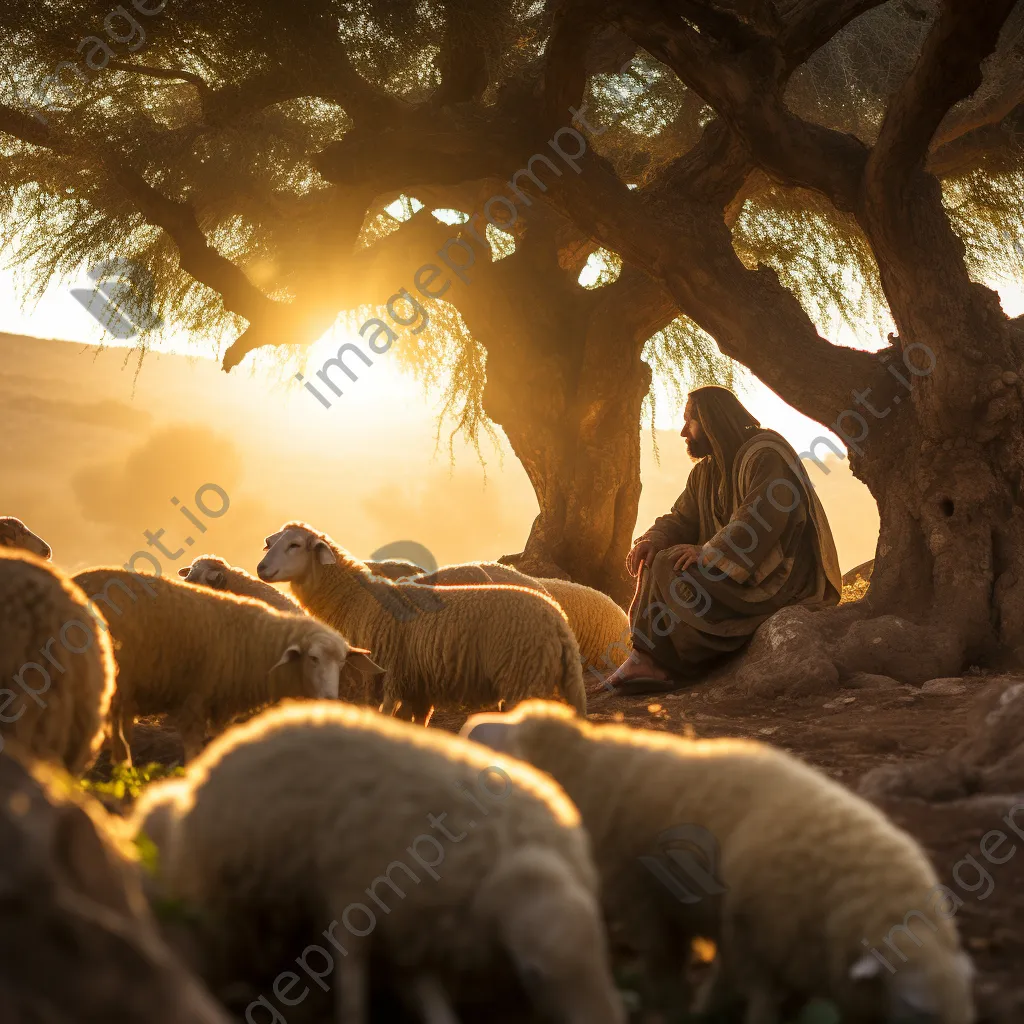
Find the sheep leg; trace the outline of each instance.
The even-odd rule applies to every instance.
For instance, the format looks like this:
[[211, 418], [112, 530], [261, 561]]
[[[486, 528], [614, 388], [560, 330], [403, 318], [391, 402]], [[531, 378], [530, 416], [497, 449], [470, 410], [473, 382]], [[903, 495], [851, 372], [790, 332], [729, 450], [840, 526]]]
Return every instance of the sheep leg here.
[[184, 760], [187, 764], [201, 753], [205, 744], [206, 732], [206, 720], [204, 715], [200, 714], [196, 708], [189, 706], [187, 701], [185, 706], [178, 712], [169, 716], [172, 725], [176, 728], [180, 735], [184, 750]]
[[403, 710], [407, 705], [409, 716], [409, 720], [419, 722], [427, 726], [433, 711], [433, 706], [432, 702], [429, 698], [417, 697], [403, 704]]
[[424, 1024], [460, 1024], [446, 992], [436, 977], [432, 975], [420, 974], [412, 981], [412, 994], [418, 1006]]
[[338, 1024], [368, 1024], [368, 991], [366, 965], [362, 957], [356, 953], [349, 957], [344, 957], [335, 961], [335, 1019]]
[[132, 766], [131, 749], [135, 713], [134, 704], [117, 691], [112, 701], [109, 718], [111, 759], [114, 763], [121, 762]]

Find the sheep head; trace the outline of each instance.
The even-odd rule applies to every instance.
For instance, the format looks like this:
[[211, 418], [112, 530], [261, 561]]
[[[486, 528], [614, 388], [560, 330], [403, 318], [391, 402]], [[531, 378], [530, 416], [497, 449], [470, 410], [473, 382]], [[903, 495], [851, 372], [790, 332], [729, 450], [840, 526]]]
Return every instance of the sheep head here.
[[270, 669], [272, 673], [286, 666], [299, 673], [301, 680], [300, 690], [304, 696], [316, 699], [341, 699], [360, 704], [370, 703], [375, 689], [376, 677], [383, 675], [384, 669], [374, 663], [367, 650], [350, 646], [340, 635], [325, 626], [306, 634], [289, 644], [276, 664]]
[[0, 547], [19, 548], [30, 552], [44, 559], [50, 559], [52, 554], [50, 546], [43, 540], [29, 530], [21, 520], [14, 517], [0, 517]]
[[226, 587], [226, 574], [227, 564], [219, 558], [210, 556], [204, 556], [195, 558], [190, 566], [178, 568], [178, 573], [185, 581], [213, 589], [222, 590]]
[[329, 544], [309, 527], [291, 525], [265, 539], [265, 554], [257, 567], [257, 575], [265, 582], [283, 582], [302, 581], [313, 575], [316, 566], [336, 563], [336, 558]]

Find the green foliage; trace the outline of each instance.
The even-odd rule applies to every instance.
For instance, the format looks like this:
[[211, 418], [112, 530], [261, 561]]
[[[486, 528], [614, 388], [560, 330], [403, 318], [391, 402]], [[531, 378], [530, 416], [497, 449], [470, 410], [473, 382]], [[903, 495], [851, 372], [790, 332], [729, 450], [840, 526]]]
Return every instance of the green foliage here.
[[159, 863], [159, 851], [156, 845], [144, 832], [140, 832], [134, 839], [134, 845], [138, 854], [139, 862], [145, 871], [150, 875], [155, 877], [158, 873]]
[[119, 801], [136, 799], [144, 788], [152, 782], [165, 778], [184, 776], [184, 769], [179, 766], [171, 768], [154, 762], [140, 768], [119, 764], [113, 765], [110, 780], [95, 780], [87, 778], [80, 779], [80, 787], [93, 795], [111, 797]]
[[882, 340], [893, 327], [872, 250], [852, 218], [837, 211], [820, 194], [771, 186], [745, 203], [733, 230], [734, 248], [750, 268], [762, 263], [772, 268], [786, 287], [794, 293], [823, 336], [834, 338], [845, 330], [861, 344], [867, 344], [873, 334]]

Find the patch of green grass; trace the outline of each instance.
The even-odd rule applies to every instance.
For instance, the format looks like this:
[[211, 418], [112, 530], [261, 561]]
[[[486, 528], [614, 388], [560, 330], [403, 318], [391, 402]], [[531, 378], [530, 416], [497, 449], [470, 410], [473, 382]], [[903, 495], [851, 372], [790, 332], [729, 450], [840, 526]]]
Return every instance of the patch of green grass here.
[[154, 762], [140, 768], [118, 764], [112, 767], [110, 780], [100, 781], [83, 778], [80, 782], [81, 787], [86, 791], [98, 797], [106, 796], [121, 801], [128, 799], [136, 799], [147, 785], [159, 779], [184, 775], [184, 769], [180, 766], [172, 768]]

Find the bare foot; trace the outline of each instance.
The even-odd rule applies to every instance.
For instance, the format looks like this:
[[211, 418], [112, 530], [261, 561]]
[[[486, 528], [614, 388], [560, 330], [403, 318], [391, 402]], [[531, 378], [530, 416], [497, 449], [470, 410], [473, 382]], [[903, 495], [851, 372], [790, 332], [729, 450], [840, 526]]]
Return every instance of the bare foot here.
[[623, 664], [600, 685], [592, 687], [589, 692], [596, 693], [615, 689], [620, 684], [636, 678], [646, 678], [669, 681], [673, 677], [663, 668], [646, 652], [634, 650]]

